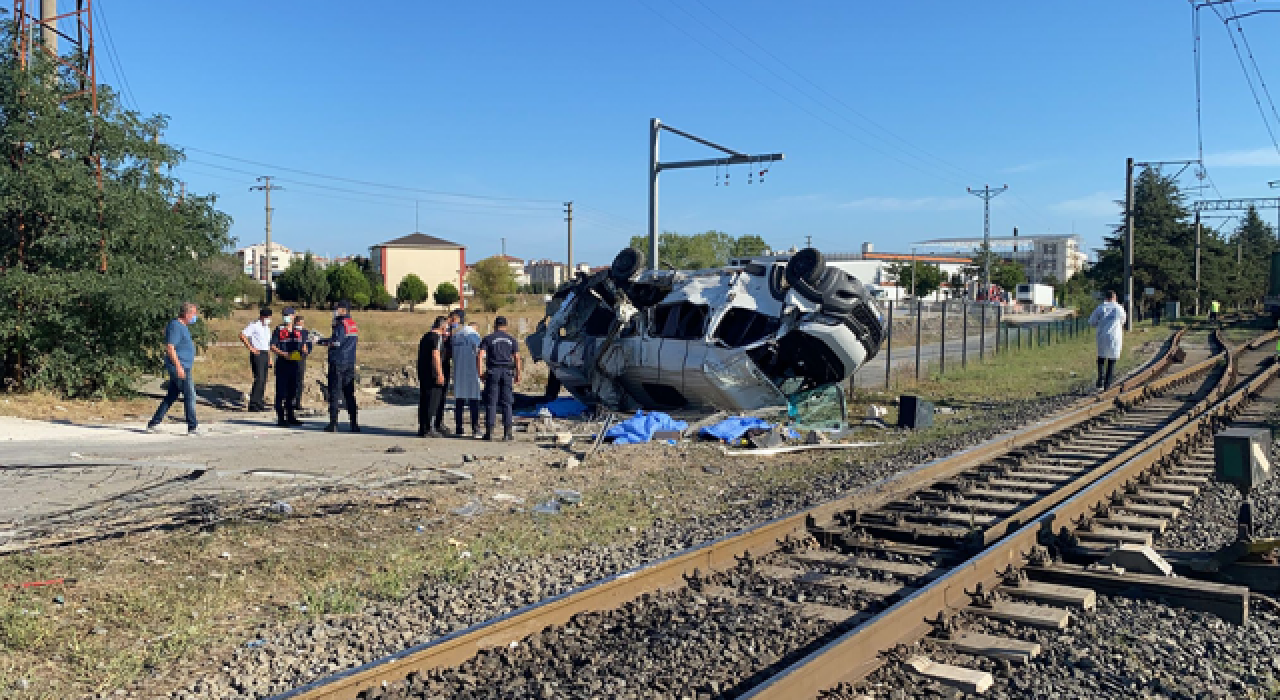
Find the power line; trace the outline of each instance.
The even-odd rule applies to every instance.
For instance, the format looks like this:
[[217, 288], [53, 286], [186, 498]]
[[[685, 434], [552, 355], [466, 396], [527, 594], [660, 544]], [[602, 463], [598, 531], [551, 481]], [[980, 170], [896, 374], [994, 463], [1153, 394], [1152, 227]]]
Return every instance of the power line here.
[[702, 48], [789, 104], [849, 139], [898, 163], [923, 174], [938, 178], [953, 184], [962, 184], [962, 181], [945, 174], [927, 170], [915, 164], [901, 159], [855, 136], [829, 120], [797, 102], [773, 86], [762, 80], [708, 45], [682, 26], [659, 11], [644, 0], [640, 0], [641, 4]]
[[559, 200], [507, 197], [443, 191], [374, 182], [281, 166], [215, 152], [191, 146], [180, 146], [184, 149], [224, 159], [317, 178], [326, 179], [373, 187], [442, 196], [489, 201], [526, 202], [553, 204], [558, 208], [561, 202]]
[[134, 111], [141, 112], [125, 73], [123, 64], [116, 49], [102, 0], [98, 0], [93, 6], [103, 27], [109, 59], [114, 63], [116, 71], [122, 85], [123, 93], [132, 105]]
[[1280, 153], [1280, 143], [1277, 139], [1269, 119], [1260, 99], [1252, 77], [1246, 65], [1238, 44], [1227, 20], [1218, 10], [1216, 6], [1211, 4], [1210, 9], [1222, 20], [1227, 33], [1249, 88], [1274, 148]]
[[1241, 22], [1237, 18], [1235, 21], [1237, 30], [1245, 47], [1249, 60], [1253, 67], [1264, 95], [1271, 108], [1272, 113], [1275, 118], [1278, 125], [1280, 125], [1280, 111], [1277, 110], [1275, 103], [1271, 96], [1267, 85], [1255, 58]]
[[[926, 157], [966, 177], [981, 177], [971, 171], [953, 164], [914, 144], [882, 125], [829, 91], [784, 61], [766, 47], [741, 30], [701, 0], [696, 0], [706, 11], [773, 60], [825, 96], [859, 118], [885, 134]], [[755, 60], [753, 56], [738, 49], [741, 53]], [[770, 72], [781, 79], [777, 74]]]

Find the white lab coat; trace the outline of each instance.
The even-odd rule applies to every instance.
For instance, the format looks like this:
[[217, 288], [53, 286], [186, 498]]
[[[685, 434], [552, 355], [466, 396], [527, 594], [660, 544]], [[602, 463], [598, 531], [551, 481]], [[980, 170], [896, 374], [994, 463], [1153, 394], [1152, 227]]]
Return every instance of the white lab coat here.
[[1123, 330], [1127, 318], [1124, 308], [1116, 302], [1108, 301], [1098, 306], [1088, 320], [1089, 324], [1097, 328], [1096, 341], [1098, 358], [1119, 359], [1122, 347]]

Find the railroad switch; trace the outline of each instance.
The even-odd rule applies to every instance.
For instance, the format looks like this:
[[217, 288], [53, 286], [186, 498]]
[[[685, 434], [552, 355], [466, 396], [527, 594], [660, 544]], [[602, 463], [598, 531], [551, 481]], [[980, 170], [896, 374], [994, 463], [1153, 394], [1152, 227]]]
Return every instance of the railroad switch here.
[[1272, 434], [1270, 428], [1232, 428], [1218, 433], [1214, 440], [1215, 475], [1219, 481], [1236, 486], [1241, 491], [1242, 499], [1237, 518], [1237, 535], [1235, 541], [1219, 550], [1211, 558], [1192, 562], [1192, 569], [1204, 572], [1217, 572], [1237, 562], [1277, 564], [1276, 550], [1280, 550], [1280, 538], [1255, 538], [1254, 509], [1251, 492], [1270, 479], [1272, 474], [1271, 453]]

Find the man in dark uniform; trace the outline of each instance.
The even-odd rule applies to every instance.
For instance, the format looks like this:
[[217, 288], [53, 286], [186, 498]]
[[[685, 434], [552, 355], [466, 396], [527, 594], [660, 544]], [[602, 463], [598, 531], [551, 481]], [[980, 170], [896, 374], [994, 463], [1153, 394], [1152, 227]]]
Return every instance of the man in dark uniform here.
[[277, 327], [272, 334], [270, 345], [271, 352], [275, 355], [275, 400], [274, 404], [279, 427], [303, 425], [296, 417], [295, 410], [298, 368], [304, 356], [305, 346], [302, 334], [295, 328], [295, 310], [291, 307], [285, 307], [282, 315], [284, 323]]
[[340, 409], [339, 399], [343, 400], [349, 415], [351, 432], [360, 432], [357, 417], [357, 407], [355, 399], [355, 390], [356, 356], [359, 334], [357, 325], [350, 316], [350, 301], [342, 300], [335, 305], [332, 332], [330, 338], [318, 340], [319, 345], [328, 347], [328, 393], [330, 421], [325, 432], [336, 432]]
[[513, 424], [512, 413], [514, 398], [514, 385], [520, 381], [522, 366], [516, 340], [507, 333], [507, 318], [500, 316], [495, 319], [495, 331], [482, 339], [477, 356], [477, 369], [485, 380], [484, 395], [486, 406], [486, 427], [485, 440], [491, 440], [497, 411], [501, 406], [505, 441], [513, 440], [512, 428]]
[[303, 343], [303, 350], [301, 359], [298, 363], [296, 390], [294, 405], [295, 410], [302, 410], [302, 397], [305, 392], [305, 375], [307, 359], [314, 346], [314, 339], [311, 331], [306, 328], [304, 318], [300, 315], [294, 317], [294, 329], [300, 333]]
[[417, 365], [420, 389], [419, 418], [418, 436], [436, 438], [444, 436], [439, 429], [437, 416], [444, 401], [444, 397], [447, 387], [447, 374], [443, 368], [443, 362], [445, 339], [444, 333], [445, 317], [439, 315], [434, 321], [431, 328], [420, 340]]

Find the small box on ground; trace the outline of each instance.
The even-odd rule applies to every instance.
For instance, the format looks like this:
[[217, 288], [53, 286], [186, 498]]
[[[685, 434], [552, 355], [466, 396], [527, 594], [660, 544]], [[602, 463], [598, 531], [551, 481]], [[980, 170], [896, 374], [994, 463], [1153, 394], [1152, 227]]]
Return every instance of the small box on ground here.
[[1236, 486], [1246, 494], [1269, 479], [1271, 472], [1271, 457], [1270, 453], [1271, 431], [1265, 428], [1233, 428], [1218, 433], [1214, 439], [1215, 473], [1219, 481]]
[[934, 404], [930, 401], [913, 395], [902, 395], [900, 399], [899, 406], [898, 427], [918, 430], [933, 426]]

